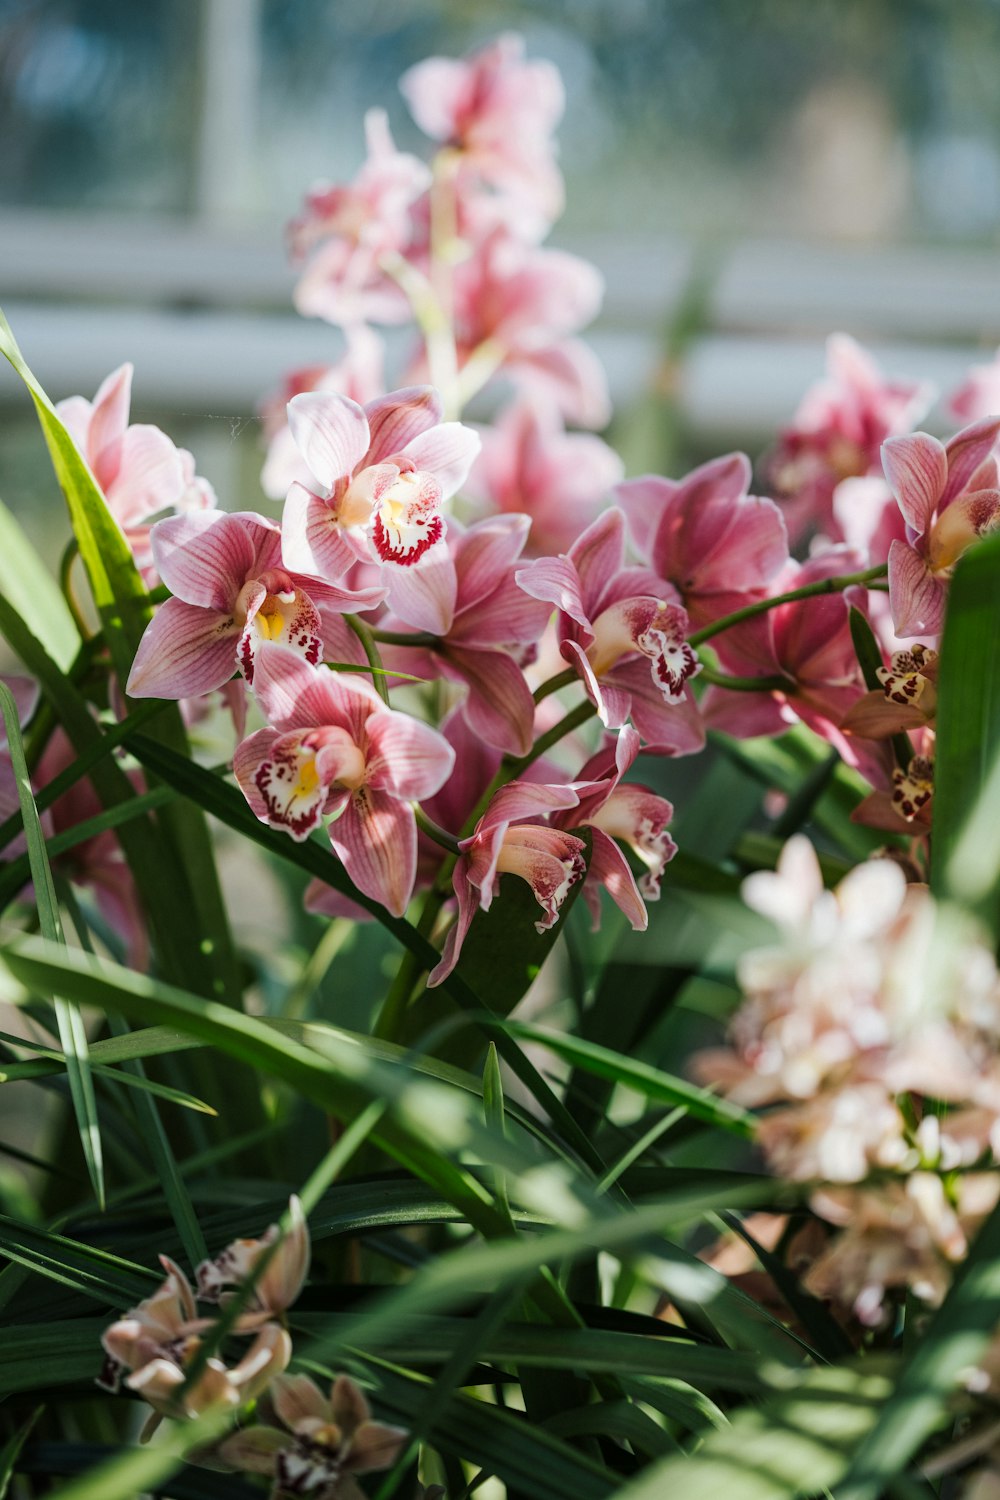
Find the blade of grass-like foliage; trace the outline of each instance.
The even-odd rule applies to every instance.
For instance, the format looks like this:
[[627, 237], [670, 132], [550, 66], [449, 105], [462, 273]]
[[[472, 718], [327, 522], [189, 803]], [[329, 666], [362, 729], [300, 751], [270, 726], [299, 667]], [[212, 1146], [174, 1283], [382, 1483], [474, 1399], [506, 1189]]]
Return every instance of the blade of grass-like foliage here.
[[902, 1471], [921, 1445], [944, 1419], [963, 1371], [973, 1369], [992, 1338], [1000, 1317], [1000, 1206], [987, 1219], [949, 1291], [902, 1368], [892, 1394], [856, 1454], [837, 1494], [839, 1500], [873, 1500], [884, 1492], [887, 1481]]
[[74, 1290], [111, 1306], [127, 1306], [149, 1295], [160, 1279], [156, 1274], [124, 1258], [54, 1233], [0, 1216], [0, 1254]]
[[[27, 365], [5, 318], [0, 312], [0, 351], [17, 371], [31, 395], [59, 483], [66, 500], [73, 529], [115, 670], [123, 689], [138, 643], [152, 614], [147, 591], [126, 541], [93, 477], [49, 399]], [[188, 896], [186, 917], [177, 912], [181, 928], [177, 940], [183, 951], [185, 968], [173, 971], [175, 977], [197, 991], [239, 1004], [239, 971], [215, 869], [214, 857], [205, 821], [197, 808], [181, 806], [162, 810], [159, 860], [147, 874], [159, 900], [174, 908], [182, 891]], [[176, 704], [160, 721], [155, 733], [179, 752], [187, 751], [187, 736]]]
[[10, 510], [0, 501], [0, 591], [20, 614], [33, 617], [44, 647], [62, 671], [69, 671], [80, 645], [79, 633], [63, 594]]
[[1000, 677], [996, 668], [1000, 657], [1000, 536], [991, 536], [960, 558], [951, 586], [941, 652], [935, 759], [934, 829], [931, 884], [936, 895], [955, 900], [976, 914], [996, 941], [1000, 935]]
[[[107, 1444], [80, 1442], [57, 1442], [45, 1441], [31, 1444], [21, 1461], [18, 1470], [28, 1476], [37, 1475], [49, 1479], [73, 1476], [91, 1472], [117, 1455], [134, 1451]], [[155, 1481], [143, 1494], [161, 1500], [260, 1500], [261, 1491], [235, 1475], [207, 1471], [182, 1462], [175, 1472]]]
[[160, 1483], [173, 1474], [189, 1453], [221, 1436], [233, 1420], [228, 1413], [216, 1410], [190, 1422], [165, 1425], [155, 1445], [121, 1450], [112, 1457], [49, 1492], [50, 1500], [136, 1500], [136, 1496], [152, 1492], [170, 1494], [169, 1490], [159, 1489]]
[[[217, 777], [140, 734], [128, 738], [128, 744], [137, 759], [212, 815], [253, 842], [320, 879], [370, 913], [407, 950], [415, 955], [424, 969], [431, 970], [441, 955], [415, 927], [404, 919], [392, 917], [382, 906], [356, 889], [332, 851], [315, 838], [298, 843], [256, 819], [240, 793]], [[494, 1037], [505, 1062], [538, 1102], [566, 1141], [593, 1173], [600, 1176], [606, 1167], [589, 1139], [526, 1056], [500, 1026], [492, 1026], [488, 1009], [457, 970], [440, 987]]]
[[848, 1493], [838, 1486], [854, 1448], [871, 1430], [892, 1389], [891, 1375], [875, 1368], [870, 1360], [863, 1367], [823, 1367], [800, 1377], [791, 1393], [781, 1392], [760, 1407], [745, 1407], [734, 1416], [730, 1427], [709, 1433], [696, 1451], [672, 1457], [650, 1467], [617, 1492], [618, 1500], [659, 1500], [672, 1493], [689, 1500], [791, 1500], [816, 1496], [834, 1489], [838, 1500]]
[[[0, 681], [0, 710], [6, 729], [6, 737], [23, 820], [31, 873], [34, 884], [40, 932], [54, 944], [64, 941], [57, 897], [25, 760], [15, 700], [7, 686]], [[54, 1003], [58, 1031], [64, 1054], [72, 1102], [87, 1170], [99, 1205], [103, 1206], [105, 1190], [100, 1129], [89, 1061], [86, 1031], [78, 1009], [61, 996], [55, 996]]]
[[588, 1072], [630, 1088], [656, 1102], [681, 1106], [692, 1116], [745, 1138], [752, 1138], [755, 1126], [754, 1117], [747, 1111], [703, 1089], [697, 1088], [650, 1065], [574, 1036], [519, 1022], [510, 1022], [507, 1029], [517, 1037], [542, 1046]]
[[0, 1500], [4, 1500], [9, 1491], [9, 1486], [22, 1450], [35, 1425], [45, 1409], [39, 1405], [12, 1435], [0, 1451]]

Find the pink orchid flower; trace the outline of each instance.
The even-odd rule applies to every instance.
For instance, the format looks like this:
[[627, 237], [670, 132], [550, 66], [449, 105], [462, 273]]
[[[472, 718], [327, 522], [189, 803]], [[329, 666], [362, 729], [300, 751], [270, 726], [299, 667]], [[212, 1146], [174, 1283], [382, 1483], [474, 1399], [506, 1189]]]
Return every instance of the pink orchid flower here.
[[951, 573], [959, 557], [976, 539], [1000, 525], [1000, 490], [998, 486], [998, 464], [994, 452], [1000, 430], [1000, 418], [991, 417], [963, 429], [945, 445], [924, 432], [887, 441], [882, 450], [885, 474], [906, 524], [906, 540], [893, 540], [889, 552], [889, 600], [894, 628], [898, 636], [933, 635], [941, 631]]
[[[633, 727], [625, 726], [615, 738], [609, 739], [583, 767], [572, 787], [579, 797], [579, 806], [552, 815], [552, 826], [569, 829], [590, 828], [592, 850], [582, 895], [590, 909], [595, 930], [600, 922], [600, 887], [605, 889], [636, 930], [645, 930], [649, 922], [645, 902], [658, 899], [663, 871], [678, 849], [666, 829], [675, 812], [671, 803], [642, 785], [621, 781], [639, 754], [640, 737]], [[645, 868], [638, 882], [619, 844], [624, 844]]]
[[409, 252], [415, 233], [413, 207], [430, 186], [431, 172], [414, 156], [396, 150], [384, 110], [369, 110], [365, 117], [367, 158], [351, 185], [320, 184], [309, 193], [303, 213], [290, 226], [289, 234], [293, 255], [298, 259], [312, 255], [295, 292], [295, 306], [304, 316], [317, 316], [347, 328], [363, 322], [404, 323], [411, 315], [410, 304], [398, 285], [385, 271], [386, 259]]
[[617, 507], [599, 517], [564, 556], [537, 560], [516, 572], [517, 583], [530, 595], [558, 605], [561, 655], [576, 668], [606, 728], [618, 728], [630, 718], [645, 740], [662, 753], [685, 754], [702, 748], [704, 732], [688, 683], [701, 668], [687, 640], [689, 621], [673, 586], [647, 569], [625, 567], [625, 516]]
[[834, 489], [842, 479], [879, 472], [879, 449], [885, 438], [908, 431], [929, 406], [934, 392], [924, 384], [887, 380], [869, 355], [849, 336], [837, 333], [827, 341], [827, 376], [806, 392], [791, 426], [783, 431], [765, 466], [775, 494], [784, 502], [785, 517], [794, 540], [811, 527], [822, 531], [833, 540], [843, 539], [831, 506]]
[[237, 668], [252, 685], [257, 654], [263, 641], [282, 641], [314, 664], [322, 658], [325, 630], [323, 612], [348, 613], [371, 608], [385, 598], [383, 589], [349, 591], [287, 569], [282, 562], [280, 528], [254, 512], [227, 513], [215, 510], [163, 520], [153, 529], [152, 546], [157, 569], [174, 595], [159, 608], [140, 641], [125, 691], [133, 697], [185, 698], [209, 693], [222, 686]]
[[415, 816], [409, 802], [429, 797], [441, 787], [454, 765], [454, 750], [439, 733], [406, 714], [387, 709], [375, 690], [358, 678], [313, 667], [285, 646], [267, 645], [259, 654], [254, 691], [271, 727], [255, 732], [237, 748], [233, 767], [241, 789], [258, 818], [301, 842], [330, 815], [335, 819], [328, 828], [331, 843], [358, 889], [401, 916], [411, 898], [416, 872], [417, 843]]
[[525, 61], [523, 37], [508, 32], [462, 60], [434, 56], [409, 69], [399, 83], [416, 122], [428, 136], [449, 146], [457, 154], [460, 171], [510, 199], [521, 223], [528, 217], [530, 225], [540, 236], [563, 209], [563, 184], [555, 162], [551, 136], [562, 115], [566, 99], [558, 70], [549, 61]]
[[969, 424], [1000, 412], [1000, 350], [990, 364], [972, 366], [965, 380], [947, 399], [946, 406], [949, 413], [958, 421]]
[[440, 396], [431, 386], [402, 389], [362, 407], [344, 396], [305, 392], [288, 405], [289, 424], [297, 445], [320, 490], [293, 483], [282, 518], [285, 565], [336, 582], [356, 560], [380, 563], [393, 610], [417, 628], [438, 632], [449, 628], [450, 602], [436, 585], [435, 566], [446, 560], [432, 550], [446, 532], [441, 507], [462, 486], [480, 446], [477, 433], [457, 422], [443, 423]]
[[693, 622], [700, 626], [765, 595], [768, 583], [789, 561], [785, 522], [773, 501], [748, 494], [751, 477], [750, 459], [740, 453], [733, 453], [698, 467], [679, 482], [651, 475], [629, 480], [617, 486], [614, 495], [624, 511], [638, 552], [658, 575], [674, 584]]
[[[515, 581], [515, 569], [531, 524], [526, 516], [508, 515], [484, 520], [465, 530], [452, 522], [447, 541], [450, 570], [440, 569], [440, 587], [455, 604], [449, 628], [429, 647], [386, 648], [382, 659], [391, 667], [433, 681], [443, 677], [468, 688], [462, 710], [471, 729], [494, 747], [515, 755], [525, 754], [532, 745], [535, 705], [518, 659], [543, 633], [551, 610], [524, 592]], [[398, 628], [391, 616], [384, 623], [386, 629]]]
[[557, 407], [550, 401], [531, 401], [521, 398], [507, 407], [493, 426], [481, 429], [482, 450], [470, 474], [467, 490], [471, 498], [501, 513], [524, 513], [532, 519], [528, 550], [530, 556], [550, 555], [567, 550], [593, 520], [610, 490], [622, 477], [622, 460], [604, 441], [589, 433], [566, 433]]
[[291, 485], [296, 482], [309, 486], [311, 474], [296, 444], [288, 423], [287, 406], [292, 397], [311, 391], [344, 395], [361, 405], [376, 399], [384, 389], [384, 343], [380, 336], [365, 325], [345, 329], [346, 351], [335, 365], [303, 367], [287, 375], [280, 390], [265, 400], [260, 409], [268, 451], [261, 475], [261, 487], [271, 500], [284, 500]]
[[567, 419], [588, 426], [600, 426], [605, 402], [604, 376], [592, 353], [569, 337], [597, 317], [603, 297], [603, 279], [593, 265], [568, 252], [526, 244], [501, 228], [486, 236], [455, 269], [453, 286], [456, 343], [461, 368], [477, 357], [494, 370], [501, 370], [519, 385], [530, 384], [532, 394], [544, 387]]
[[176, 447], [167, 435], [155, 426], [129, 423], [133, 365], [125, 363], [105, 379], [92, 402], [76, 395], [56, 404], [56, 410], [103, 493], [111, 513], [124, 532], [148, 585], [157, 582], [149, 551], [149, 521], [161, 512], [198, 510], [216, 503], [212, 486], [195, 475], [195, 460], [188, 451]]
[[574, 788], [512, 781], [495, 794], [471, 836], [460, 841], [461, 854], [454, 870], [453, 884], [458, 906], [457, 919], [448, 932], [441, 960], [427, 979], [428, 988], [438, 985], [453, 971], [477, 909], [488, 910], [499, 891], [499, 876], [504, 873], [515, 874], [529, 883], [544, 915], [535, 923], [538, 933], [548, 930], [558, 921], [560, 909], [571, 888], [586, 874], [585, 845], [580, 838], [535, 820], [558, 809], [576, 806], [579, 799]]
[[220, 1459], [239, 1470], [274, 1478], [274, 1496], [313, 1495], [319, 1500], [364, 1500], [364, 1493], [352, 1476], [391, 1468], [398, 1461], [409, 1433], [404, 1429], [372, 1421], [371, 1409], [360, 1387], [347, 1376], [337, 1376], [326, 1398], [309, 1377], [280, 1375], [274, 1382], [268, 1398], [281, 1428], [262, 1423], [247, 1427], [226, 1438], [217, 1449]]
[[[725, 631], [711, 641], [727, 671], [746, 676], [785, 676], [788, 686], [759, 694], [713, 687], [703, 696], [702, 707], [707, 723], [739, 738], [780, 734], [800, 719], [837, 746], [851, 765], [857, 764], [860, 747], [840, 734], [841, 720], [865, 690], [849, 628], [848, 602], [841, 592], [785, 603]], [[771, 582], [770, 591], [775, 596], [825, 578], [857, 570], [862, 559], [848, 548], [838, 545], [815, 555], [803, 564], [791, 563]]]

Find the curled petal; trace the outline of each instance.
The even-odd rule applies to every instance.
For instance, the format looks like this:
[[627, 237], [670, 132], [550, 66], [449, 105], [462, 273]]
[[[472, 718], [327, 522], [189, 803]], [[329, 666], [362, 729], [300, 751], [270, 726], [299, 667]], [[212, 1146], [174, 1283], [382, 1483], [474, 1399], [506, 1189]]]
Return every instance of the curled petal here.
[[569, 785], [561, 786], [514, 780], [503, 787], [494, 795], [473, 836], [462, 841], [462, 848], [468, 848], [483, 834], [504, 824], [520, 819], [542, 816], [553, 811], [577, 806], [579, 800], [576, 790]]
[[512, 873], [527, 881], [544, 914], [535, 924], [536, 930], [541, 933], [551, 928], [558, 920], [562, 904], [571, 889], [586, 874], [585, 846], [582, 840], [561, 830], [539, 825], [527, 824], [510, 827], [504, 836], [496, 866], [498, 873]]
[[[648, 926], [648, 913], [627, 859], [615, 841], [598, 827], [592, 827], [592, 849], [588, 872], [588, 886], [597, 881], [607, 890], [612, 899], [629, 921], [633, 930], [642, 931]], [[599, 906], [596, 907], [595, 918], [599, 919]]]
[[239, 664], [248, 683], [253, 684], [255, 662], [260, 645], [265, 642], [278, 642], [293, 650], [312, 665], [318, 664], [322, 657], [323, 641], [323, 627], [320, 614], [311, 598], [302, 589], [292, 589], [279, 593], [263, 593], [248, 610], [246, 624], [239, 638], [237, 649]]
[[447, 933], [441, 959], [428, 976], [427, 987], [432, 988], [442, 983], [454, 969], [459, 959], [464, 942], [480, 904], [480, 890], [470, 882], [470, 858], [464, 854], [457, 862], [453, 875], [453, 886], [457, 901], [457, 916]]
[[533, 598], [553, 604], [585, 630], [590, 631], [590, 620], [582, 592], [579, 575], [574, 565], [565, 557], [539, 559], [519, 569], [515, 575], [516, 585]]
[[972, 484], [973, 480], [994, 452], [1000, 432], [1000, 417], [991, 415], [965, 428], [950, 439], [946, 446], [948, 472], [947, 480], [940, 498], [940, 507], [947, 506], [966, 489], [986, 487], [996, 482], [995, 473], [989, 474], [983, 484]]
[[234, 673], [236, 666], [236, 639], [240, 631], [234, 615], [196, 606], [171, 597], [161, 605], [140, 641], [126, 687], [127, 694], [132, 697], [176, 699], [201, 696], [223, 686]]

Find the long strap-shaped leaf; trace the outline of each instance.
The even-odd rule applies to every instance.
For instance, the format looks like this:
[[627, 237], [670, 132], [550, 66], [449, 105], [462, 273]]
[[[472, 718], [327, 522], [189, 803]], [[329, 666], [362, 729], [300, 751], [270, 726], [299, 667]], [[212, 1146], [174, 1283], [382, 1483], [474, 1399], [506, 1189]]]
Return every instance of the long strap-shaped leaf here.
[[[0, 312], [0, 351], [22, 378], [32, 398], [59, 483], [64, 494], [74, 532], [116, 673], [124, 688], [139, 640], [152, 615], [149, 596], [126, 541], [93, 477], [49, 399], [25, 361], [4, 316]], [[174, 941], [184, 959], [184, 967], [169, 966], [173, 977], [195, 990], [237, 1005], [240, 993], [239, 970], [217, 877], [212, 849], [204, 817], [196, 807], [180, 805], [163, 809], [158, 821], [160, 850], [149, 876], [164, 896], [170, 885], [188, 896], [186, 917], [180, 922]], [[187, 736], [176, 706], [158, 720], [155, 735], [183, 755], [187, 749]]]
[[941, 654], [937, 716], [931, 885], [936, 895], [958, 901], [981, 919], [996, 941], [1000, 934], [1000, 656], [1000, 535], [983, 541], [960, 560], [951, 587]]
[[[64, 938], [54, 884], [25, 760], [15, 700], [6, 685], [0, 681], [0, 705], [24, 826], [32, 877], [35, 888], [40, 930], [51, 941], [63, 944]], [[78, 1007], [60, 997], [54, 997], [54, 1004], [59, 1035], [65, 1057], [71, 1096], [86, 1166], [99, 1204], [103, 1207], [105, 1194], [102, 1151], [98, 1115], [88, 1056], [86, 1032]]]

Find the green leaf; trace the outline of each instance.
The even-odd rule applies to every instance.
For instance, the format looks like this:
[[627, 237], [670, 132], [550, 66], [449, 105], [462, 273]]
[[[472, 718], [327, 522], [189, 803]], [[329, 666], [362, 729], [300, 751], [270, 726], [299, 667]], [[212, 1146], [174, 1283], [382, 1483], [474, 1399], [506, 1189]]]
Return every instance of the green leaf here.
[[0, 1451], [0, 1500], [7, 1496], [11, 1480], [14, 1474], [21, 1451], [45, 1408], [39, 1405], [15, 1431]]
[[0, 1252], [14, 1262], [110, 1306], [128, 1306], [149, 1295], [161, 1278], [154, 1273], [128, 1260], [63, 1236], [0, 1216]]
[[[41, 827], [31, 790], [21, 737], [15, 700], [5, 684], [0, 681], [0, 709], [6, 729], [6, 737], [24, 825], [32, 879], [34, 883], [40, 930], [44, 937], [55, 943], [64, 943], [58, 903]], [[86, 1031], [77, 1007], [56, 995], [54, 1003], [58, 1031], [64, 1054], [72, 1101], [87, 1170], [99, 1205], [103, 1207], [105, 1195], [103, 1161], [99, 1122], [89, 1061]]]
[[836, 1487], [837, 1500], [847, 1496], [838, 1486], [856, 1444], [872, 1430], [880, 1408], [892, 1392], [892, 1380], [869, 1359], [862, 1370], [851, 1367], [824, 1367], [794, 1378], [794, 1389], [778, 1394], [762, 1406], [744, 1408], [735, 1415], [730, 1426], [708, 1434], [696, 1451], [675, 1456], [653, 1465], [617, 1492], [617, 1500], [660, 1500], [671, 1493], [690, 1500], [793, 1500], [816, 1496]]
[[951, 584], [940, 659], [935, 760], [934, 829], [931, 887], [935, 894], [961, 903], [982, 921], [996, 941], [1000, 936], [1000, 679], [996, 668], [1000, 655], [1000, 536], [991, 536], [960, 558]]
[[62, 592], [10, 510], [0, 502], [0, 592], [22, 616], [29, 616], [35, 621], [41, 643], [62, 671], [69, 671], [80, 645], [79, 633]]
[[750, 1113], [705, 1089], [700, 1089], [645, 1063], [624, 1056], [611, 1050], [568, 1034], [512, 1021], [507, 1027], [513, 1035], [544, 1047], [590, 1073], [628, 1087], [656, 1102], [683, 1106], [692, 1116], [746, 1138], [753, 1138], [756, 1122]]

